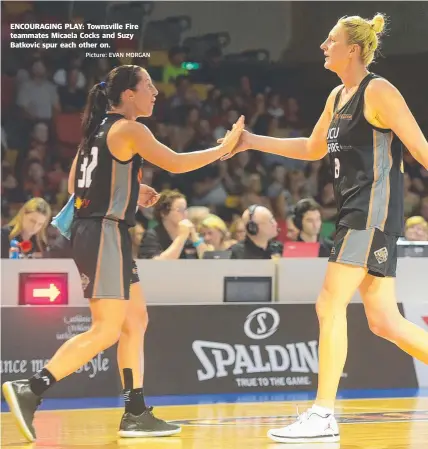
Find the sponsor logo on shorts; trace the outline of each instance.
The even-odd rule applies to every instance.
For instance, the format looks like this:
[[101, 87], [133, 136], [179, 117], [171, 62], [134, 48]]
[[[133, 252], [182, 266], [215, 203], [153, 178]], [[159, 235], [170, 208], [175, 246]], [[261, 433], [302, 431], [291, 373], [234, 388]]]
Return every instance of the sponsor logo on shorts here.
[[374, 252], [374, 254], [378, 263], [381, 264], [386, 262], [388, 258], [388, 252], [386, 247], [384, 247]]
[[[296, 416], [282, 415], [284, 416], [257, 416], [239, 417], [219, 418], [195, 419], [172, 421], [176, 424], [182, 425], [201, 426], [234, 426], [238, 425], [249, 426], [277, 426], [283, 426], [295, 422]], [[412, 422], [416, 421], [428, 422], [428, 410], [417, 411], [409, 410], [411, 411], [360, 413], [356, 413], [338, 414], [334, 416], [339, 424], [383, 423], [390, 422]]]

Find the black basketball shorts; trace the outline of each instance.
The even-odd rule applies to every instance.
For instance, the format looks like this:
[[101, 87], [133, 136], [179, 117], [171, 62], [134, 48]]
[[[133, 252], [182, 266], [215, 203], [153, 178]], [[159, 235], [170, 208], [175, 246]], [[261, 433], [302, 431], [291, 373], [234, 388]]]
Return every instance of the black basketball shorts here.
[[386, 234], [378, 229], [356, 230], [341, 226], [337, 230], [329, 261], [364, 267], [368, 269], [368, 273], [374, 276], [381, 277], [396, 277], [397, 255], [397, 243], [398, 237]]
[[112, 299], [129, 299], [130, 285], [139, 281], [138, 273], [136, 264], [132, 257], [132, 246], [128, 225], [107, 219], [77, 219], [73, 221], [71, 239], [73, 258], [77, 266], [80, 275], [85, 298], [97, 299], [101, 298]]

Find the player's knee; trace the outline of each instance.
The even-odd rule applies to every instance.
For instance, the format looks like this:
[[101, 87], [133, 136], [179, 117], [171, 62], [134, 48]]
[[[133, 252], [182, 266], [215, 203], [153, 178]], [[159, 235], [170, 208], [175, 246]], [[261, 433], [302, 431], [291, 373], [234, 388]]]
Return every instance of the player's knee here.
[[147, 309], [146, 307], [136, 310], [130, 310], [130, 312], [126, 318], [122, 327], [122, 333], [130, 335], [135, 334], [139, 334], [146, 331], [148, 324], [148, 316]]
[[399, 322], [402, 317], [398, 314], [389, 314], [383, 311], [378, 311], [374, 312], [367, 312], [368, 323], [370, 330], [376, 335], [380, 337], [384, 338], [388, 340], [394, 340], [394, 337], [399, 327]]
[[319, 320], [321, 321], [332, 317], [338, 313], [346, 313], [346, 303], [345, 303], [339, 299], [336, 293], [325, 287], [324, 286], [317, 300], [316, 305], [316, 312]]

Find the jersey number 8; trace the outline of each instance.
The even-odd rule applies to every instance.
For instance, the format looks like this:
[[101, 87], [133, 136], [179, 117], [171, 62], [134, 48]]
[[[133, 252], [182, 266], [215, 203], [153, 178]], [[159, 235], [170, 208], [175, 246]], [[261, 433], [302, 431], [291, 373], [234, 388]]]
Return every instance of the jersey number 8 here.
[[[82, 172], [82, 176], [78, 180], [78, 188], [89, 188], [91, 184], [92, 178], [92, 171], [96, 168], [98, 161], [98, 147], [92, 147], [91, 152], [91, 157], [85, 156], [82, 163], [80, 167], [80, 171]], [[91, 160], [89, 163], [89, 158]]]
[[336, 158], [334, 159], [335, 163], [334, 176], [336, 180], [339, 176], [340, 172], [340, 162], [338, 158]]

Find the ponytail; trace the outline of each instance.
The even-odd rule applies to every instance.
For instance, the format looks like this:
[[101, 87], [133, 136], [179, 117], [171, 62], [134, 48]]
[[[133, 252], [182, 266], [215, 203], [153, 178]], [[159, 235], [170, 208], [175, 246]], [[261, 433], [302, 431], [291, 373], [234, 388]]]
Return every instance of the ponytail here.
[[79, 147], [79, 151], [88, 152], [92, 141], [107, 110], [108, 104], [108, 100], [104, 82], [102, 82], [93, 86], [89, 93], [87, 103], [84, 111], [82, 123], [83, 136]]

